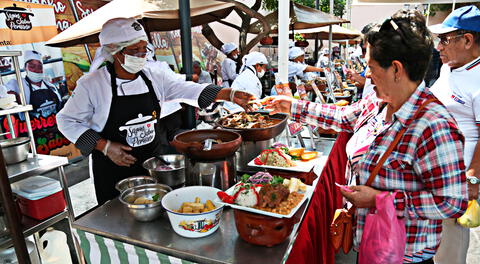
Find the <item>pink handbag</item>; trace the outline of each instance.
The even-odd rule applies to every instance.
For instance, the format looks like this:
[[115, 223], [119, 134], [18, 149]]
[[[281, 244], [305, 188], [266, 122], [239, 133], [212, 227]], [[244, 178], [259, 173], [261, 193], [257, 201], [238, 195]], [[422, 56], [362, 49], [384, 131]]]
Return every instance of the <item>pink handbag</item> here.
[[397, 217], [394, 202], [395, 192], [391, 195], [387, 192], [383, 192], [376, 196], [376, 211], [374, 208], [366, 217], [363, 233], [360, 245], [359, 256], [359, 264], [377, 264], [392, 263], [390, 264], [402, 263], [405, 252], [406, 240], [406, 229], [404, 220]]

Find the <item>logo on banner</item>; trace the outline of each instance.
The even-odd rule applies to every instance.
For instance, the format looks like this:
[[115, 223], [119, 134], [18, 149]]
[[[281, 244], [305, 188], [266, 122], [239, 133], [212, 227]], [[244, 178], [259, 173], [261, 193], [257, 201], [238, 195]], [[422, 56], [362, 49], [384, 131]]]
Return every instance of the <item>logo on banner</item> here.
[[27, 11], [27, 9], [21, 7], [17, 7], [17, 5], [13, 3], [13, 6], [7, 7], [0, 9], [0, 13], [4, 13], [6, 17], [5, 24], [12, 30], [23, 30], [27, 31], [32, 29], [32, 24], [30, 20], [30, 16], [34, 16], [34, 14], [30, 12]]

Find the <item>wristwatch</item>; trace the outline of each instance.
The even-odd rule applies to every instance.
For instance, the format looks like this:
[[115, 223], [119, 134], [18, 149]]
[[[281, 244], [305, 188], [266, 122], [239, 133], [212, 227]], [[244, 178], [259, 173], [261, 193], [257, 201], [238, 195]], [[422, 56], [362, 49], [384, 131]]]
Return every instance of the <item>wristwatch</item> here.
[[471, 184], [478, 184], [480, 183], [480, 179], [476, 177], [472, 176], [467, 176], [467, 181]]

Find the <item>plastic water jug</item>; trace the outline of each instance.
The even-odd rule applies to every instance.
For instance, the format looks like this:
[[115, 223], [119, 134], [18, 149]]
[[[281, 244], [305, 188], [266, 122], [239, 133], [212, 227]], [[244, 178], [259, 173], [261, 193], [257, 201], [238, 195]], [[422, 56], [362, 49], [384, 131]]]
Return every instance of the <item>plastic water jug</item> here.
[[72, 264], [70, 253], [67, 242], [67, 237], [65, 233], [52, 228], [48, 228], [46, 232], [40, 239], [39, 251], [41, 258], [43, 264]]

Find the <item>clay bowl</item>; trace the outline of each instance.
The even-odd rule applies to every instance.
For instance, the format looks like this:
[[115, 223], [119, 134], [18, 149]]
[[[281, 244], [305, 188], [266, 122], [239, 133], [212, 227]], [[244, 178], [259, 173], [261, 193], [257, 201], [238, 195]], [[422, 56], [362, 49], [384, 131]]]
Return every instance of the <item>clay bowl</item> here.
[[[243, 141], [262, 141], [271, 139], [277, 136], [283, 132], [287, 124], [288, 118], [289, 118], [287, 114], [279, 113], [269, 117], [274, 121], [275, 125], [269, 127], [263, 128], [234, 128], [226, 127], [221, 125], [224, 119], [231, 117], [233, 114], [227, 116], [217, 121], [216, 125], [226, 130], [238, 132], [242, 137]], [[253, 112], [247, 114], [252, 114], [261, 113], [268, 116], [268, 113], [260, 112]]]
[[[231, 156], [238, 150], [242, 141], [242, 137], [238, 133], [231, 131], [220, 129], [206, 129], [204, 130], [194, 130], [181, 133], [176, 136], [175, 137], [171, 144], [175, 147], [177, 151], [184, 154], [190, 158], [198, 160], [216, 160]], [[211, 150], [204, 150], [204, 146], [203, 142], [207, 139], [211, 139], [220, 140], [224, 143], [212, 144]]]
[[299, 220], [296, 215], [291, 218], [278, 218], [252, 213], [246, 211], [234, 209], [234, 216], [236, 228], [239, 235], [242, 239], [251, 244], [270, 247], [277, 245], [285, 241], [290, 235], [294, 226]]

